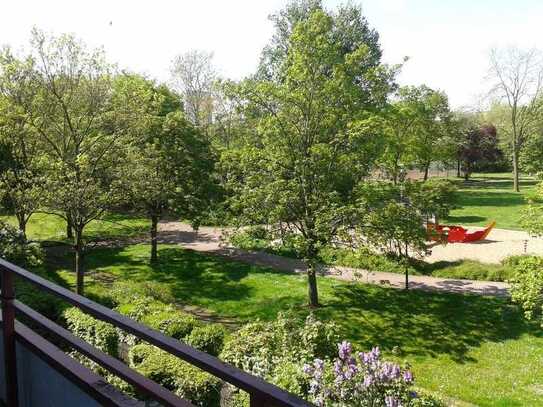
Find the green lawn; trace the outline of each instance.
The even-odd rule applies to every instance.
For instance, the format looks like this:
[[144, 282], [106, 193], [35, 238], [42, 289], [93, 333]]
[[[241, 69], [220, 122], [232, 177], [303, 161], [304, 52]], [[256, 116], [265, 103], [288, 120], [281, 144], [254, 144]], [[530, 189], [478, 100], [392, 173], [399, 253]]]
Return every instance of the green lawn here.
[[[136, 236], [148, 232], [150, 227], [150, 223], [147, 219], [130, 215], [114, 214], [109, 214], [100, 220], [92, 221], [85, 229], [85, 237], [89, 240], [97, 240]], [[64, 219], [56, 215], [41, 213], [37, 213], [32, 215], [27, 226], [27, 235], [29, 239], [34, 240], [44, 241], [67, 242], [66, 235], [66, 223]], [[16, 226], [17, 222], [15, 217], [5, 215], [0, 218]]]
[[512, 190], [513, 183], [511, 174], [505, 173], [503, 174], [474, 174], [469, 181], [459, 182], [459, 208], [452, 211], [446, 222], [455, 224], [484, 226], [494, 219], [497, 223], [496, 227], [505, 229], [522, 230], [520, 223], [521, 211], [526, 205], [525, 197], [532, 191], [537, 183], [535, 179], [525, 176], [521, 177], [520, 187], [521, 192], [517, 193]]
[[[323, 318], [335, 321], [341, 328], [343, 336], [365, 349], [375, 345], [381, 345], [388, 357], [396, 357], [411, 364], [416, 374], [418, 385], [446, 396], [483, 406], [543, 406], [543, 332], [539, 326], [525, 321], [517, 308], [504, 299], [466, 295], [427, 293], [419, 291], [405, 291], [320, 278], [319, 283], [322, 307], [316, 312]], [[159, 285], [164, 298], [174, 298], [178, 304], [194, 306], [208, 310], [218, 316], [232, 318], [240, 322], [257, 319], [272, 319], [281, 310], [292, 309], [302, 317], [309, 312], [305, 306], [307, 289], [304, 277], [202, 255], [173, 246], [162, 246], [159, 253], [160, 263], [149, 266], [149, 247], [145, 245], [135, 245], [123, 248], [93, 250], [86, 258], [90, 275], [87, 279], [87, 294], [102, 295], [108, 291], [103, 289], [117, 279], [134, 283], [153, 282]], [[49, 258], [50, 278], [73, 284], [73, 275], [66, 270], [70, 264], [69, 256]]]

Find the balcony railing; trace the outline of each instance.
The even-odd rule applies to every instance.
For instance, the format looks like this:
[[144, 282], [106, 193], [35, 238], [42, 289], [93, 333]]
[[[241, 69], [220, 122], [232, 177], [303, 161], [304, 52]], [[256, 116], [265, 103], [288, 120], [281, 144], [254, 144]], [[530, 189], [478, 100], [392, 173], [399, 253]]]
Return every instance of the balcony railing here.
[[20, 343], [102, 406], [133, 406], [138, 404], [135, 400], [121, 393], [108, 384], [105, 380], [71, 358], [55, 346], [17, 320], [15, 315], [24, 316], [45, 331], [61, 339], [73, 348], [96, 363], [135, 387], [138, 391], [165, 406], [193, 406], [190, 402], [180, 398], [155, 382], [131, 369], [121, 361], [104, 353], [77, 337], [67, 330], [15, 299], [14, 276], [34, 285], [42, 291], [60, 298], [96, 318], [108, 322], [217, 377], [248, 393], [251, 407], [260, 406], [310, 406], [307, 402], [257, 377], [224, 363], [217, 358], [193, 348], [179, 341], [134, 321], [88, 299], [50, 282], [30, 272], [0, 258], [1, 285], [2, 325], [4, 356], [5, 400], [8, 407], [19, 407], [19, 397], [17, 352], [21, 349]]

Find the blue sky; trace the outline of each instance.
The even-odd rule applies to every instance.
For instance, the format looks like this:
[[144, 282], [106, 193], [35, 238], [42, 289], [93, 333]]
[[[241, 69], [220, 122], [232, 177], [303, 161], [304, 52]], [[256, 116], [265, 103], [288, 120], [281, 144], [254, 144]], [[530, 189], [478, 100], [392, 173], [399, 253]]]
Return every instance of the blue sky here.
[[[286, 0], [97, 0], [93, 1], [69, 0], [20, 0], [3, 2], [0, 26], [0, 43], [20, 47], [26, 43], [32, 26], [55, 32], [72, 32], [93, 46], [103, 45], [110, 59], [123, 67], [148, 74], [161, 80], [167, 80], [170, 62], [176, 54], [195, 48], [214, 51], [216, 64], [225, 77], [240, 78], [254, 71], [261, 49], [271, 36], [272, 28], [266, 16], [285, 5]], [[410, 57], [399, 79], [402, 84], [425, 84], [446, 91], [454, 107], [474, 106], [486, 89], [485, 80], [488, 52], [493, 47], [515, 45], [534, 48], [543, 37], [543, 1], [529, 0], [361, 0], [361, 4], [370, 24], [380, 32], [385, 62], [399, 63], [405, 55]], [[341, 2], [337, 0], [324, 0], [325, 5], [332, 7]]]

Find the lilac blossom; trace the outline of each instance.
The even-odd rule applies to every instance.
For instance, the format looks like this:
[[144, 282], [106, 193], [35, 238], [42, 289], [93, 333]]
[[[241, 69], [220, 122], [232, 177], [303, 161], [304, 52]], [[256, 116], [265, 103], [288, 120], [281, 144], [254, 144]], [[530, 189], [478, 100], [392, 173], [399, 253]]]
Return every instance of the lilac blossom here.
[[352, 406], [375, 405], [385, 405], [389, 407], [400, 407], [417, 396], [410, 388], [414, 378], [411, 371], [402, 369], [398, 364], [381, 360], [381, 353], [379, 348], [375, 347], [369, 352], [354, 353], [351, 343], [344, 341], [338, 345], [338, 355], [333, 361], [325, 361], [317, 359], [311, 364], [304, 365], [303, 370], [310, 380], [310, 393], [313, 402], [320, 406], [331, 406], [348, 405]]

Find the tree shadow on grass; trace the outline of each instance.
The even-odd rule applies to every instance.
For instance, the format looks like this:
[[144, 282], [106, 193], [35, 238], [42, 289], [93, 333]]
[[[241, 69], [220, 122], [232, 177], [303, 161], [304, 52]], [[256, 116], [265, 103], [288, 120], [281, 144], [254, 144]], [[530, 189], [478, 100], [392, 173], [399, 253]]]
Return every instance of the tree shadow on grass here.
[[472, 191], [463, 191], [459, 193], [460, 197], [459, 202], [460, 206], [481, 206], [504, 207], [523, 205], [526, 201], [522, 194], [511, 192], [505, 192], [483, 191], [476, 190]]
[[[513, 183], [512, 179], [503, 177], [492, 177], [494, 178], [478, 179], [474, 179], [460, 183], [459, 186], [462, 188], [487, 189], [496, 189], [513, 190]], [[538, 182], [537, 180], [529, 179], [521, 179], [519, 183], [520, 189], [525, 188], [529, 188], [535, 186]]]
[[461, 216], [448, 216], [446, 219], [447, 224], [456, 225], [454, 224], [459, 225], [469, 223], [475, 223], [483, 221], [487, 219], [484, 217], [472, 215], [463, 215], [465, 216], [459, 215]]
[[474, 360], [467, 354], [471, 348], [480, 346], [483, 342], [492, 341], [498, 342], [517, 338], [524, 333], [540, 336], [541, 332], [536, 325], [525, 321], [516, 306], [511, 305], [504, 299], [471, 295], [437, 294], [420, 291], [403, 291], [350, 284], [335, 287], [335, 299], [318, 313], [334, 320], [342, 327], [344, 337], [358, 341], [364, 349], [377, 345], [389, 351], [397, 347], [401, 349], [402, 355], [429, 356], [448, 355], [455, 361], [461, 363]]
[[[472, 347], [478, 347], [489, 340], [497, 342], [519, 338], [522, 334], [542, 335], [539, 327], [524, 320], [516, 306], [510, 305], [509, 299], [457, 294], [433, 293], [418, 290], [404, 291], [396, 289], [342, 282], [327, 278], [318, 278], [323, 307], [314, 311], [323, 319], [336, 322], [340, 327], [342, 337], [352, 341], [364, 349], [377, 345], [388, 351], [399, 348], [402, 355], [429, 357], [448, 355], [459, 363], [473, 361], [468, 354]], [[101, 270], [129, 283], [150, 282], [161, 283], [178, 303], [209, 308], [222, 316], [237, 318], [240, 322], [260, 318], [266, 320], [275, 318], [278, 312], [291, 309], [301, 320], [308, 314], [305, 279], [299, 276], [231, 261], [178, 248], [162, 247], [159, 252], [159, 263], [149, 266], [147, 251], [143, 252], [140, 245], [123, 249], [115, 248], [94, 250], [87, 258], [87, 268], [92, 271]]]

